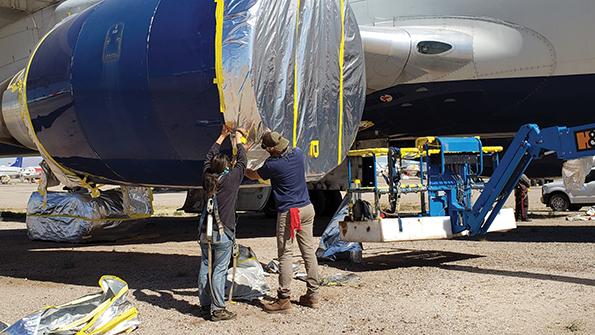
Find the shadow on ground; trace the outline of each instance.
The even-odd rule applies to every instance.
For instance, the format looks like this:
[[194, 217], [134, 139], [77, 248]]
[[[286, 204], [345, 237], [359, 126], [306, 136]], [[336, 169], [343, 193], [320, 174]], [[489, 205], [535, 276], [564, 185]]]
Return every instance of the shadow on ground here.
[[348, 271], [357, 272], [362, 272], [381, 271], [399, 268], [416, 267], [438, 267], [446, 263], [483, 257], [485, 256], [469, 254], [443, 251], [435, 251], [429, 250], [423, 251], [403, 249], [391, 249], [393, 250], [374, 253], [367, 250], [361, 263], [354, 263], [346, 261], [341, 261], [326, 263], [329, 266]]
[[[109, 246], [155, 243], [197, 241], [199, 218], [195, 217], [154, 217], [146, 220], [128, 221], [124, 226], [114, 226], [109, 229], [95, 234], [93, 239], [84, 244], [70, 244], [46, 242], [32, 242], [27, 240], [27, 243], [43, 243], [37, 248], [63, 248], [67, 246], [91, 246], [96, 245]], [[238, 239], [249, 238], [274, 237], [276, 229], [276, 220], [260, 214], [247, 214], [239, 216], [236, 235]], [[26, 225], [22, 229], [8, 230], [0, 230], [0, 242], [7, 242], [16, 238], [27, 239]], [[321, 236], [328, 222], [328, 218], [315, 219], [314, 236]], [[10, 216], [12, 222], [25, 222], [25, 215], [17, 214]]]
[[[36, 241], [29, 241], [25, 224], [17, 229], [0, 229], [0, 276], [12, 278], [24, 278], [37, 281], [95, 287], [99, 278], [106, 274], [116, 275], [127, 281], [136, 299], [167, 309], [175, 309], [182, 313], [194, 314], [197, 306], [175, 298], [174, 294], [197, 297], [197, 282], [200, 259], [196, 245], [196, 255], [165, 254], [142, 252], [134, 252], [134, 245], [196, 241], [199, 220], [195, 217], [157, 217], [137, 224], [132, 231], [136, 236], [113, 242], [96, 242], [82, 245]], [[261, 215], [244, 215], [239, 220], [237, 238], [271, 237], [275, 236], [275, 219], [267, 218]], [[69, 248], [81, 247], [103, 246], [114, 247], [111, 251], [102, 251], [81, 249], [75, 250]], [[321, 219], [315, 227], [315, 234], [321, 235], [328, 219]], [[127, 253], [117, 250], [120, 245], [132, 246]], [[104, 236], [117, 235], [118, 231], [112, 231]]]
[[331, 267], [347, 271], [356, 272], [363, 272], [380, 271], [399, 268], [416, 267], [433, 267], [451, 271], [456, 271], [481, 274], [539, 280], [560, 282], [567, 283], [590, 286], [595, 286], [595, 280], [591, 279], [558, 275], [520, 271], [489, 269], [472, 266], [452, 264], [447, 264], [454, 262], [484, 257], [479, 255], [441, 251], [426, 250], [424, 251], [401, 249], [393, 249], [393, 250], [376, 253], [366, 252], [367, 256], [364, 256], [363, 260], [360, 264], [344, 261], [330, 262], [325, 264]]
[[[565, 226], [534, 225], [531, 223], [526, 223], [510, 232], [498, 233], [492, 233], [473, 239], [478, 241], [523, 242], [538, 242], [543, 243], [547, 242], [566, 243], [595, 243], [595, 227], [583, 225]], [[462, 238], [459, 240], [466, 240], [469, 238]]]
[[[73, 245], [30, 241], [27, 237], [25, 228], [0, 230], [1, 259], [0, 266], [0, 276], [12, 278], [25, 278], [38, 281], [96, 287], [98, 278], [106, 273], [116, 275], [126, 280], [132, 289], [139, 289], [133, 293], [137, 299], [153, 304], [165, 309], [175, 309], [183, 313], [193, 313], [195, 308], [192, 304], [175, 298], [174, 293], [186, 296], [196, 296], [196, 285], [199, 261], [198, 250], [195, 255], [163, 254], [134, 251], [134, 245], [140, 244], [193, 241], [196, 237], [198, 218], [155, 218], [148, 221], [141, 235], [124, 241], [94, 244], [114, 246], [112, 251], [82, 250], [68, 250]], [[411, 267], [431, 267], [451, 271], [458, 271], [490, 275], [570, 283], [595, 287], [595, 280], [565, 276], [519, 271], [488, 269], [450, 263], [484, 257], [479, 255], [442, 251], [425, 251], [383, 248], [368, 250], [362, 264], [335, 262], [327, 265], [343, 270], [356, 272], [381, 271], [391, 269]], [[579, 226], [533, 226], [529, 224], [520, 227], [515, 231], [503, 234], [491, 234], [483, 238], [488, 241], [541, 242], [595, 242], [595, 231], [593, 227]], [[275, 220], [257, 216], [242, 216], [238, 228], [238, 238], [273, 237], [275, 232]], [[321, 234], [325, 224], [322, 218], [315, 230], [317, 235]], [[129, 252], [118, 251], [117, 245], [130, 245]]]

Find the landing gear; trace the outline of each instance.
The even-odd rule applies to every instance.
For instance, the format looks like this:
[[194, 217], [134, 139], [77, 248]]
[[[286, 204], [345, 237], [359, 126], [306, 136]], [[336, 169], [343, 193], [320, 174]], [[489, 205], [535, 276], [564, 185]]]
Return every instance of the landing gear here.
[[309, 192], [311, 201], [314, 207], [317, 217], [329, 217], [333, 215], [339, 207], [342, 201], [342, 196], [340, 191], [336, 190], [311, 190]]

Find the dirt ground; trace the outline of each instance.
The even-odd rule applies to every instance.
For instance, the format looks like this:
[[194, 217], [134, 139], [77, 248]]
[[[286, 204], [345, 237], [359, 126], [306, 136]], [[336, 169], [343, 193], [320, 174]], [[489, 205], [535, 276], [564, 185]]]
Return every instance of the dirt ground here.
[[[196, 285], [200, 250], [195, 241], [196, 219], [184, 217], [154, 218], [148, 223], [146, 235], [125, 242], [88, 245], [71, 245], [28, 241], [23, 217], [18, 215], [0, 223], [0, 320], [9, 323], [44, 306], [59, 304], [98, 290], [97, 279], [104, 274], [118, 275], [129, 283], [131, 300], [140, 309], [142, 325], [134, 334], [196, 334], [201, 333], [248, 334], [278, 333], [283, 334], [483, 334], [595, 334], [595, 222], [568, 222], [566, 216], [549, 213], [539, 202], [539, 189], [531, 189], [532, 221], [509, 233], [493, 233], [483, 238], [365, 245], [363, 264], [336, 263], [321, 266], [322, 275], [353, 272], [359, 276], [359, 280], [342, 287], [326, 287], [322, 289], [323, 303], [318, 311], [295, 306], [292, 315], [266, 315], [256, 304], [238, 303], [229, 307], [238, 313], [238, 319], [223, 324], [207, 322], [196, 316], [198, 302]], [[276, 256], [273, 221], [253, 214], [241, 216], [238, 231], [238, 242], [254, 249], [261, 262], [267, 263]], [[32, 185], [14, 185], [0, 187], [0, 208], [23, 211]], [[174, 209], [183, 202], [184, 194], [156, 194], [156, 208]], [[294, 281], [294, 300], [305, 290], [304, 283]], [[315, 233], [319, 236], [324, 228], [325, 220], [320, 219]], [[270, 286], [275, 289], [277, 277], [273, 275], [268, 278]]]

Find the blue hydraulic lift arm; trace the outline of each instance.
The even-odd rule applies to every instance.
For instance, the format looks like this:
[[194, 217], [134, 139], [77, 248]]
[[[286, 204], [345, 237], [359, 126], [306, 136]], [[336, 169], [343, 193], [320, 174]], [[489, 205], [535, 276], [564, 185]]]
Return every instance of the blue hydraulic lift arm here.
[[557, 153], [558, 158], [566, 160], [590, 156], [595, 156], [595, 123], [571, 128], [561, 127], [552, 127], [541, 130], [537, 125], [531, 124], [521, 127], [493, 174], [488, 183], [486, 183], [483, 191], [471, 209], [462, 210], [462, 226], [458, 227], [460, 231], [468, 229], [471, 236], [486, 233], [523, 174], [531, 162], [535, 159], [541, 158], [543, 153], [547, 151], [553, 151]]

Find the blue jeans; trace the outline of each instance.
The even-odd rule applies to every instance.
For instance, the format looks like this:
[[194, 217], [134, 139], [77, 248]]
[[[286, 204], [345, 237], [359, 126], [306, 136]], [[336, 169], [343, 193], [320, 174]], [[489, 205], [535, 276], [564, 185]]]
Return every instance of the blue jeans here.
[[201, 306], [211, 306], [211, 312], [225, 308], [225, 287], [228, 269], [232, 253], [234, 241], [227, 234], [223, 234], [220, 240], [218, 231], [213, 231], [213, 238], [215, 243], [211, 244], [213, 260], [212, 265], [212, 297], [208, 279], [208, 244], [200, 242], [201, 250], [201, 264], [199, 274], [199, 298]]

